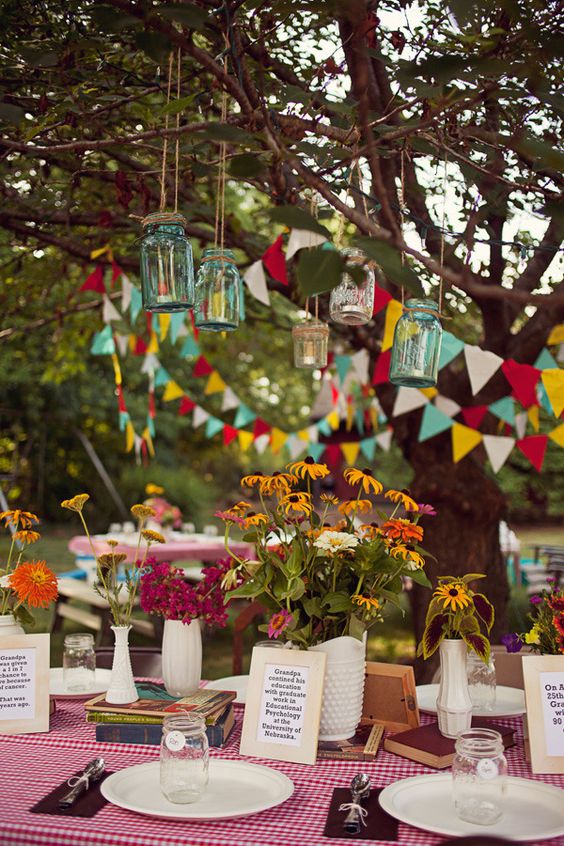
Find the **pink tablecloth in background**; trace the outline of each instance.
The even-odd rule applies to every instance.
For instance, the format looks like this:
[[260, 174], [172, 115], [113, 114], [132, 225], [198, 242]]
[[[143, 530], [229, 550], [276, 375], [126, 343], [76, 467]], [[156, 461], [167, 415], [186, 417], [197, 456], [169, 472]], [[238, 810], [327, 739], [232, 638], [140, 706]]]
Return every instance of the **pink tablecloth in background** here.
[[[222, 538], [211, 537], [205, 540], [199, 539], [191, 541], [172, 541], [162, 544], [153, 544], [150, 549], [150, 556], [159, 561], [181, 561], [192, 560], [206, 562], [212, 562], [228, 557]], [[87, 536], [76, 536], [70, 539], [68, 547], [70, 551], [77, 555], [90, 555], [92, 551]], [[236, 555], [245, 558], [254, 558], [254, 547], [250, 544], [239, 542], [234, 542], [229, 544]], [[127, 557], [126, 562], [131, 563], [134, 559], [137, 545], [129, 545], [121, 543], [113, 549], [118, 553], [125, 553]], [[93, 544], [97, 555], [104, 554], [112, 550], [105, 541], [93, 539]]]

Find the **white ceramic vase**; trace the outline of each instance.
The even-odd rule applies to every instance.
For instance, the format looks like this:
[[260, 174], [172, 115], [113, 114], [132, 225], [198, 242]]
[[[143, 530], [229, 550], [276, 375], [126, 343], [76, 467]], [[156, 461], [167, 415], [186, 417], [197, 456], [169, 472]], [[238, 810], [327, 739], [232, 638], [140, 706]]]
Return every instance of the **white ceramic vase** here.
[[23, 628], [16, 620], [12, 613], [0, 615], [0, 637], [15, 635], [23, 635], [25, 632]]
[[165, 687], [168, 693], [174, 696], [185, 696], [189, 695], [198, 689], [201, 680], [202, 658], [202, 650], [201, 627], [200, 621], [196, 619], [184, 624], [181, 620], [166, 620], [164, 624], [162, 647], [162, 670]]
[[441, 673], [437, 704], [438, 726], [442, 735], [451, 738], [456, 738], [459, 732], [467, 730], [471, 727], [472, 711], [472, 704], [468, 689], [466, 659], [467, 661], [467, 645], [462, 639], [444, 639], [439, 647]]
[[115, 704], [127, 704], [137, 701], [138, 696], [134, 681], [129, 651], [128, 639], [131, 626], [111, 626], [115, 639], [115, 643], [110, 684], [105, 698], [108, 703]]
[[327, 654], [319, 736], [320, 740], [330, 741], [347, 739], [354, 735], [361, 718], [364, 692], [366, 643], [350, 636], [344, 636], [335, 638], [311, 648], [312, 651], [323, 652]]

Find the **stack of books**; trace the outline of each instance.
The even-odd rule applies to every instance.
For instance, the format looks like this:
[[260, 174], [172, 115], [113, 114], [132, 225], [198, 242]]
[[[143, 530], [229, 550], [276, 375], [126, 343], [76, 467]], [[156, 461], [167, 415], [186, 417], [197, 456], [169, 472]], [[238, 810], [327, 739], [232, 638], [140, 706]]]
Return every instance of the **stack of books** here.
[[198, 715], [205, 719], [208, 741], [210, 746], [221, 747], [225, 744], [234, 726], [234, 711], [232, 703], [236, 696], [235, 692], [201, 689], [187, 697], [177, 698], [169, 695], [162, 685], [142, 682], [136, 685], [139, 698], [135, 703], [119, 705], [106, 702], [104, 693], [85, 702], [86, 721], [96, 723], [96, 740], [103, 742], [157, 745], [161, 743], [163, 718], [175, 714], [185, 714]]

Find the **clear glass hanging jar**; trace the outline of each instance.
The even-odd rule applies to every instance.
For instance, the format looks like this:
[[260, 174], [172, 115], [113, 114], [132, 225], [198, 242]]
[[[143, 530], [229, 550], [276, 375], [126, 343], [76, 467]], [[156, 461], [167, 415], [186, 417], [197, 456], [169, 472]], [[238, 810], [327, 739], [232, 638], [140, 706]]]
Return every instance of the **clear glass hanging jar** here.
[[143, 233], [140, 249], [140, 262], [143, 308], [148, 311], [157, 312], [169, 312], [184, 311], [192, 308], [194, 301], [194, 274], [192, 248], [185, 231], [188, 221], [179, 213], [158, 212], [149, 215], [143, 219]]
[[373, 316], [374, 300], [375, 276], [374, 269], [369, 260], [361, 250], [353, 248], [346, 248], [341, 251], [342, 256], [346, 257], [348, 265], [360, 268], [363, 274], [363, 279], [359, 282], [346, 272], [342, 273], [341, 282], [331, 291], [330, 300], [330, 317], [335, 322], [348, 325], [360, 325], [368, 323]]
[[294, 326], [292, 332], [294, 351], [294, 361], [295, 367], [317, 369], [326, 367], [328, 358], [328, 347], [329, 327], [323, 322], [316, 320], [310, 320]]
[[468, 690], [474, 711], [492, 711], [495, 705], [496, 699], [496, 673], [493, 653], [491, 654], [488, 662], [484, 663], [478, 655], [470, 649], [467, 656], [467, 668]]
[[507, 766], [501, 733], [490, 729], [472, 728], [459, 733], [455, 743], [456, 754], [452, 766], [453, 788], [456, 813], [462, 820], [481, 825], [492, 825], [503, 816], [503, 804], [506, 787]]
[[160, 785], [162, 793], [171, 803], [186, 804], [197, 801], [204, 793], [208, 783], [209, 748], [204, 719], [200, 716], [177, 714], [164, 718], [160, 751]]
[[419, 388], [435, 386], [437, 382], [442, 333], [442, 327], [439, 319], [437, 303], [427, 299], [409, 299], [405, 304], [404, 312], [396, 324], [392, 348], [389, 378], [394, 385]]
[[206, 331], [230, 331], [238, 328], [240, 315], [240, 297], [241, 281], [232, 250], [211, 248], [204, 250], [196, 278], [194, 315], [196, 327]]

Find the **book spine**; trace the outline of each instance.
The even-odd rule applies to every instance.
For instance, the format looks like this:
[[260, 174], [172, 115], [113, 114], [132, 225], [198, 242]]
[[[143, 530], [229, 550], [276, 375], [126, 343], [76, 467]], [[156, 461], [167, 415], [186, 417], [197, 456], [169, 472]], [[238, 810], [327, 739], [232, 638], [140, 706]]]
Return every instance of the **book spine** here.
[[[159, 745], [162, 737], [162, 725], [148, 724], [112, 723], [97, 723], [96, 728], [96, 740], [100, 742], [114, 743]], [[223, 746], [233, 726], [233, 720], [226, 720], [225, 723], [206, 727], [206, 733], [210, 747], [219, 747]]]
[[125, 713], [121, 714], [110, 712], [103, 712], [89, 711], [86, 718], [87, 722], [102, 723], [137, 724], [162, 725], [162, 717], [153, 717], [136, 714], [129, 714]]

